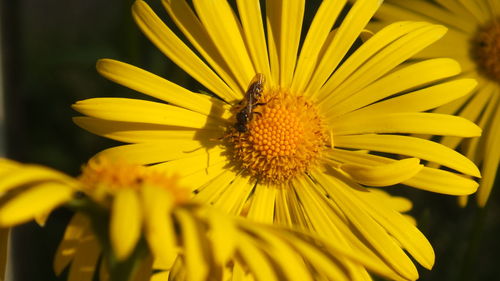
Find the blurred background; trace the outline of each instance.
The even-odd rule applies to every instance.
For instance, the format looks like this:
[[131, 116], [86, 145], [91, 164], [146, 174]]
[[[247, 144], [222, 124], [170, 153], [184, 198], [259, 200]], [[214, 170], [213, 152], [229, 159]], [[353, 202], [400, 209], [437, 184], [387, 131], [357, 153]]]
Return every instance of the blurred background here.
[[[94, 97], [111, 97], [115, 96], [145, 98], [145, 96], [110, 82], [99, 76], [95, 70], [96, 60], [100, 58], [113, 58], [141, 67], [195, 91], [204, 89], [159, 52], [135, 26], [130, 11], [132, 0], [99, 1], [95, 0], [78, 1], [74, 0], [61, 1], [55, 0], [38, 1], [34, 0], [9, 1], [1, 0], [0, 4], [1, 46], [0, 61], [2, 65], [1, 86], [0, 91], [3, 95], [0, 111], [0, 150], [5, 156], [19, 161], [46, 165], [76, 176], [82, 164], [97, 152], [116, 143], [87, 133], [73, 124], [71, 118], [78, 114], [71, 109], [71, 104], [79, 100]], [[500, 275], [500, 245], [498, 237], [500, 233], [500, 191], [493, 190], [488, 206], [482, 211], [471, 204], [463, 209], [458, 207], [455, 198], [406, 188], [394, 187], [393, 192], [409, 197], [415, 204], [412, 214], [419, 221], [419, 227], [432, 243], [436, 252], [436, 262], [434, 270], [430, 271], [420, 268], [421, 280], [498, 280]], [[11, 264], [10, 279], [17, 281], [48, 280], [66, 280], [65, 274], [59, 277], [54, 276], [52, 268], [53, 255], [71, 213], [62, 209], [51, 216], [44, 229], [33, 223], [14, 229], [12, 252], [15, 263]], [[147, 1], [168, 24], [168, 18], [158, 1]], [[308, 1], [308, 10], [314, 11], [320, 0]], [[500, 189], [498, 178], [495, 186]], [[312, 13], [308, 13], [306, 21], [310, 18]]]

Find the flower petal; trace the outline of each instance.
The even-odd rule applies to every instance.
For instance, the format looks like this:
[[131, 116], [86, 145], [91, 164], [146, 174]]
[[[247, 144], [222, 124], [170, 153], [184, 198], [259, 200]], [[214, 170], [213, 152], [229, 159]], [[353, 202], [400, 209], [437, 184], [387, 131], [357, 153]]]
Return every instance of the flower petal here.
[[271, 85], [274, 85], [271, 74], [267, 49], [264, 28], [262, 18], [260, 3], [258, 0], [238, 0], [237, 2], [239, 15], [241, 20], [247, 46], [254, 65], [256, 73], [263, 73]]
[[162, 269], [169, 269], [177, 256], [178, 251], [174, 224], [171, 217], [171, 209], [173, 204], [173, 200], [171, 196], [166, 190], [153, 186], [144, 186], [141, 190], [141, 197], [143, 209], [145, 226], [145, 235], [157, 264], [161, 264]]
[[[466, 177], [447, 171], [432, 168], [424, 167], [417, 175], [401, 183], [420, 189], [440, 193], [454, 195], [464, 195], [473, 193], [477, 190], [478, 184], [474, 181]], [[360, 165], [377, 165], [391, 163], [396, 160], [360, 152], [337, 149], [334, 149], [328, 152], [328, 157], [340, 162], [352, 163]]]
[[183, 209], [179, 209], [174, 212], [179, 223], [183, 244], [184, 254], [183, 252], [187, 275], [187, 280], [198, 281], [204, 281], [209, 272], [208, 262], [206, 259], [206, 252], [204, 248], [204, 241], [200, 240], [206, 235], [201, 232], [200, 225], [190, 213]]
[[[369, 106], [367, 106], [349, 113], [352, 116], [359, 116], [364, 115], [368, 116], [385, 113], [410, 112], [415, 112], [426, 111], [455, 100], [466, 95], [478, 84], [474, 79], [458, 79], [425, 88], [406, 94], [402, 95], [369, 105], [365, 102], [375, 101], [367, 97], [364, 102], [352, 107], [353, 109], [364, 104]], [[369, 87], [369, 91], [376, 90], [378, 89]]]
[[241, 32], [241, 27], [234, 12], [227, 1], [223, 0], [215, 0], [209, 1], [201, 0], [194, 0], [193, 5], [200, 19], [214, 43], [232, 71], [241, 88], [245, 90], [251, 80], [256, 73], [243, 39]]
[[227, 64], [207, 32], [207, 31], [186, 0], [162, 0], [162, 3], [171, 18], [193, 46], [203, 57], [238, 97], [243, 95], [245, 89], [239, 87], [239, 86], [235, 80], [234, 74]]
[[102, 59], [97, 62], [97, 70], [101, 75], [114, 82], [125, 86], [129, 88], [178, 106], [206, 115], [213, 115], [212, 112], [216, 112], [221, 113], [217, 117], [221, 118], [222, 115], [228, 116], [228, 109], [222, 101], [202, 94], [197, 94], [149, 72], [125, 63], [109, 59]]
[[28, 189], [22, 192], [6, 202], [0, 207], [0, 227], [9, 227], [23, 223], [33, 219], [39, 214], [50, 212], [59, 206], [69, 201], [72, 197], [75, 190], [65, 184], [56, 182], [47, 182], [43, 183], [35, 184]]
[[132, 10], [134, 18], [138, 25], [144, 33], [160, 50], [185, 71], [215, 94], [227, 101], [232, 101], [239, 98], [239, 93], [235, 93], [192, 51], [165, 25], [144, 1], [138, 0], [133, 5]]
[[375, 54], [367, 61], [362, 64], [355, 72], [351, 73], [347, 79], [332, 92], [328, 91], [323, 92], [330, 94], [329, 99], [333, 96], [338, 100], [345, 98], [364, 88], [408, 59], [418, 52], [439, 39], [445, 34], [446, 30], [444, 26], [426, 24], [410, 32], [397, 39], [386, 47]]
[[375, 133], [400, 133], [423, 134], [427, 134], [451, 136], [470, 137], [476, 137], [481, 135], [481, 128], [465, 118], [449, 115], [430, 113], [387, 113], [389, 114], [371, 115], [356, 115], [353, 117], [348, 115], [339, 118], [333, 122], [331, 129], [334, 135], [345, 135]]
[[89, 117], [78, 116], [73, 118], [73, 122], [82, 128], [94, 134], [122, 142], [131, 143], [137, 143], [160, 142], [171, 139], [178, 140], [188, 140], [198, 139], [201, 141], [208, 141], [220, 138], [223, 133], [222, 128], [213, 130], [208, 129], [196, 130], [183, 127], [179, 127], [146, 123], [128, 122], [113, 121]]
[[202, 114], [167, 104], [143, 100], [123, 98], [93, 98], [76, 102], [72, 107], [77, 111], [88, 116], [108, 120], [128, 122], [138, 122], [162, 125], [177, 126], [189, 128], [215, 128], [221, 124], [213, 120]]
[[275, 201], [276, 195], [276, 187], [261, 184], [257, 184], [254, 192], [247, 217], [254, 221], [273, 224], [274, 220]]
[[352, 164], [344, 164], [340, 167], [342, 171], [346, 172], [355, 181], [361, 184], [369, 186], [387, 186], [394, 185], [411, 178], [419, 172], [424, 167], [420, 164], [420, 160], [416, 158], [409, 158], [407, 159], [399, 160], [389, 164], [373, 166]]
[[339, 147], [360, 149], [364, 149], [383, 152], [406, 155], [415, 157], [438, 163], [463, 173], [471, 175], [476, 177], [480, 177], [480, 172], [474, 163], [459, 153], [438, 143], [418, 138], [408, 136], [367, 134], [365, 135], [339, 136], [335, 137], [335, 145]]
[[110, 237], [112, 248], [118, 260], [124, 260], [132, 253], [140, 237], [142, 224], [142, 214], [138, 196], [134, 190], [127, 188], [125, 188], [118, 191], [115, 196], [112, 204], [110, 224]]
[[[363, 89], [336, 103], [334, 99], [323, 103], [327, 109], [325, 110], [330, 118], [333, 118], [371, 104], [375, 102], [391, 96], [400, 92], [424, 86], [440, 79], [450, 77], [460, 73], [460, 65], [455, 61], [445, 58], [433, 59], [407, 65], [377, 80]], [[444, 97], [450, 95], [454, 97], [459, 94], [445, 92]], [[436, 97], [436, 99], [445, 99], [440, 97]]]
[[346, 1], [344, 0], [326, 0], [321, 2], [321, 5], [318, 9], [310, 26], [300, 52], [300, 54], [295, 71], [291, 88], [292, 92], [303, 92], [313, 72], [315, 67], [320, 59], [321, 46], [323, 46], [339, 14], [345, 5]]
[[326, 50], [322, 57], [322, 59], [312, 76], [309, 84], [305, 92], [308, 92], [312, 94], [318, 91], [336, 68], [351, 47], [353, 43], [362, 31], [382, 2], [378, 0], [359, 0], [354, 3], [354, 5], [343, 20], [334, 37], [330, 45], [326, 47]]
[[75, 256], [80, 243], [86, 235], [92, 235], [87, 233], [90, 229], [90, 222], [86, 216], [81, 213], [76, 213], [72, 218], [68, 224], [66, 228], [65, 232], [56, 252], [54, 259], [54, 272], [59, 276], [62, 272], [66, 266], [68, 266]]

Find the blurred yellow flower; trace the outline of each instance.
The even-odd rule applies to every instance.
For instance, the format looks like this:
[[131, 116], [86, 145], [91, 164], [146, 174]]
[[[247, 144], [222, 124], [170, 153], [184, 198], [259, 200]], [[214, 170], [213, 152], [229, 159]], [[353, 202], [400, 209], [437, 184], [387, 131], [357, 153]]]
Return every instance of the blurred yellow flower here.
[[[140, 28], [162, 52], [205, 87], [213, 96], [195, 93], [146, 71], [125, 63], [107, 59], [98, 61], [97, 69], [106, 78], [160, 100], [154, 101], [120, 98], [95, 98], [77, 102], [73, 108], [87, 116], [74, 118], [77, 124], [93, 133], [130, 144], [105, 150], [99, 155], [136, 161], [142, 164], [157, 164], [156, 168], [178, 170], [183, 181], [192, 187], [193, 200], [213, 205], [225, 212], [268, 223], [275, 223], [314, 232], [323, 237], [337, 241], [339, 246], [369, 255], [375, 263], [391, 267], [402, 279], [418, 279], [418, 272], [405, 250], [427, 269], [435, 263], [432, 247], [415, 226], [363, 186], [388, 186], [401, 183], [417, 188], [446, 194], [465, 195], [476, 192], [477, 182], [463, 175], [479, 178], [480, 172], [469, 159], [447, 147], [409, 134], [427, 134], [462, 137], [480, 136], [480, 128], [463, 118], [427, 111], [466, 95], [476, 86], [474, 79], [447, 79], [460, 73], [460, 67], [454, 60], [443, 58], [430, 59], [400, 66], [405, 61], [443, 36], [446, 27], [422, 22], [401, 22], [389, 25], [360, 46], [355, 42], [382, 2], [378, 0], [357, 0], [344, 17], [339, 16], [347, 1], [322, 1], [300, 47], [305, 1], [266, 1], [264, 17], [258, 0], [236, 0], [236, 12], [227, 1], [193, 1], [194, 12], [188, 2], [164, 0], [163, 5], [194, 51], [165, 24], [144, 1], [135, 1], [132, 14]], [[421, 160], [442, 164], [446, 169], [423, 167]]]
[[[54, 265], [55, 272], [59, 275], [69, 266], [68, 281], [91, 281], [98, 268], [100, 280], [123, 280], [136, 281], [154, 279], [156, 271], [169, 270], [172, 280], [250, 280], [317, 280], [320, 276], [329, 280], [367, 280], [366, 269], [391, 279], [400, 279], [390, 268], [373, 262], [370, 256], [341, 247], [335, 241], [322, 239], [312, 234], [228, 216], [210, 207], [190, 201], [175, 177], [159, 173], [156, 169], [99, 158], [91, 160], [84, 168], [81, 176], [75, 179], [42, 166], [26, 165], [4, 160], [0, 166], [0, 186], [7, 191], [0, 198], [2, 202], [0, 206], [1, 227], [17, 225], [41, 213], [45, 214], [57, 206], [52, 199], [56, 193], [38, 191], [51, 186], [64, 194], [75, 194], [75, 198], [65, 197], [56, 204], [66, 203], [74, 208], [77, 212], [69, 223], [55, 256]], [[406, 199], [387, 197], [381, 201], [408, 206]], [[113, 254], [109, 255], [109, 246]]]
[[[484, 130], [483, 137], [474, 139], [466, 139], [448, 136], [441, 139], [441, 143], [454, 149], [458, 149], [475, 162], [481, 169], [482, 177], [476, 198], [479, 206], [484, 207], [487, 201], [494, 183], [500, 158], [500, 13], [500, 2], [496, 0], [435, 0], [436, 4], [430, 1], [407, 0], [403, 1], [387, 0], [376, 15], [380, 21], [372, 23], [375, 29], [381, 28], [387, 24], [402, 19], [424, 21], [445, 25], [449, 30], [441, 40], [417, 54], [416, 58], [424, 59], [443, 56], [455, 59], [463, 66], [463, 76], [476, 78], [479, 84], [475, 91], [468, 95], [438, 108], [433, 112], [443, 114], [454, 114], [476, 122]], [[467, 197], [463, 196], [460, 201], [463, 206], [467, 203]]]

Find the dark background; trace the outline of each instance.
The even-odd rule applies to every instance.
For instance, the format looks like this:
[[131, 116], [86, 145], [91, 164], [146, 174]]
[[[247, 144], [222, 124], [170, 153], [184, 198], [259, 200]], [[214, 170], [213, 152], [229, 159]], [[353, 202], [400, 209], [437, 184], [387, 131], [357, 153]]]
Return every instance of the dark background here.
[[[133, 22], [130, 11], [131, 0], [98, 1], [94, 0], [79, 1], [35, 0], [12, 1], [2, 0], [0, 4], [4, 90], [6, 123], [5, 134], [7, 156], [19, 161], [43, 164], [77, 176], [81, 164], [97, 152], [116, 143], [87, 133], [72, 123], [71, 118], [77, 115], [69, 106], [76, 101], [93, 97], [125, 96], [143, 98], [142, 95], [110, 82], [99, 76], [95, 70], [95, 61], [100, 58], [113, 58], [139, 66], [195, 90], [203, 89], [158, 51], [140, 32]], [[500, 195], [495, 189], [486, 210], [480, 210], [472, 204], [464, 209], [459, 208], [454, 197], [397, 187], [397, 193], [410, 197], [415, 203], [412, 213], [418, 220], [420, 228], [432, 243], [436, 252], [436, 262], [434, 270], [430, 272], [420, 268], [421, 280], [498, 280], [500, 260], [498, 236], [500, 232]], [[14, 281], [51, 280], [65, 280], [64, 274], [58, 279], [52, 274], [52, 258], [65, 225], [71, 214], [67, 211], [61, 210], [51, 216], [46, 227], [42, 229], [33, 223], [15, 229], [14, 242], [15, 256]], [[148, 1], [159, 15], [168, 22], [166, 15], [157, 1]], [[310, 2], [313, 7], [319, 4], [317, 0]]]

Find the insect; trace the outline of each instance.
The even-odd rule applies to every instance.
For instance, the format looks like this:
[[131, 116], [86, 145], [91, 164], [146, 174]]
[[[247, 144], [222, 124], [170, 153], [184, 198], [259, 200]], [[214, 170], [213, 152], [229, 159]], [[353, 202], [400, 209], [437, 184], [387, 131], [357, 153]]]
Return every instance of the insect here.
[[258, 112], [253, 111], [254, 108], [261, 105], [263, 105], [266, 103], [258, 103], [264, 89], [265, 77], [262, 73], [257, 73], [251, 81], [247, 90], [244, 98], [239, 104], [243, 104], [242, 109], [236, 114], [236, 118], [235, 129], [239, 132], [244, 133], [248, 130], [247, 125], [252, 119], [254, 114], [261, 114]]

